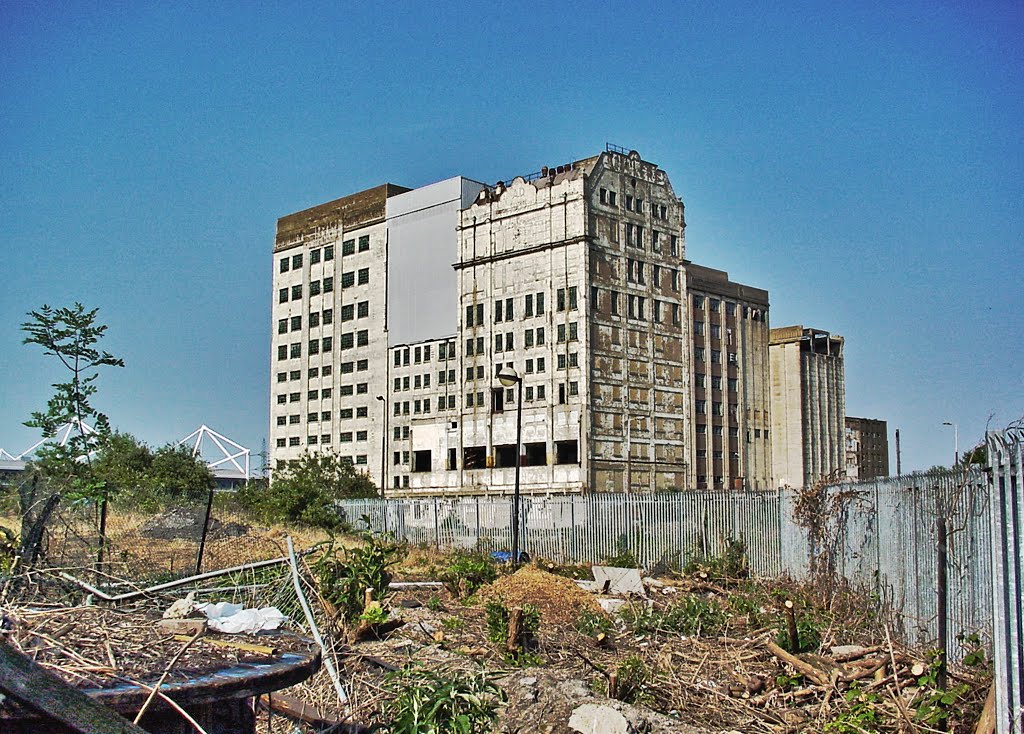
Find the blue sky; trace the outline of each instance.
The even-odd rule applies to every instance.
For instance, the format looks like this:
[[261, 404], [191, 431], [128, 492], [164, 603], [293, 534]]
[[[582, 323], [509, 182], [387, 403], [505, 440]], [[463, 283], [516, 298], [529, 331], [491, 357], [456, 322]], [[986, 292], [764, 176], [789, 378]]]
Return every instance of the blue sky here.
[[271, 251], [276, 217], [386, 181], [414, 187], [458, 174], [490, 182], [597, 153], [608, 142], [634, 149], [663, 168], [686, 205], [688, 257], [771, 292], [773, 326], [801, 323], [845, 335], [848, 414], [885, 419], [902, 433], [904, 470], [950, 462], [952, 434], [942, 421], [958, 422], [962, 446], [1024, 414], [1022, 260], [1024, 233], [1024, 5], [1018, 2], [932, 2], [922, 3], [681, 3], [445, 4], [3, 3], [0, 7], [0, 237], [4, 254], [0, 298], [0, 447], [17, 453], [36, 439], [21, 422], [43, 406], [59, 373], [38, 351], [21, 345], [19, 325], [33, 307], [84, 302], [110, 326], [106, 348], [124, 358], [127, 367], [102, 375], [97, 403], [116, 426], [156, 445], [185, 436], [203, 422], [259, 452], [268, 423]]

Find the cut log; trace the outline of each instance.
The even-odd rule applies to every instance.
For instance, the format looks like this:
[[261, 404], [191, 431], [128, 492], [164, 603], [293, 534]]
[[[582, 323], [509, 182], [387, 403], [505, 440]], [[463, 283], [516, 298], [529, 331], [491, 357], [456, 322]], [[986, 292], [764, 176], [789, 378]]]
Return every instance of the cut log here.
[[798, 630], [795, 615], [794, 603], [790, 600], [786, 600], [784, 604], [784, 609], [786, 618], [789, 641], [791, 650], [796, 651], [800, 651], [800, 644]]
[[508, 631], [506, 643], [506, 648], [509, 652], [513, 652], [519, 649], [521, 641], [523, 626], [523, 610], [517, 606], [510, 611], [508, 625]]
[[769, 641], [764, 641], [763, 646], [777, 658], [793, 667], [796, 671], [803, 675], [813, 682], [820, 686], [826, 687], [831, 684], [829, 676], [823, 671], [790, 653], [786, 651], [773, 642]]
[[972, 734], [995, 734], [997, 725], [995, 709], [995, 687], [994, 683], [989, 689], [982, 712], [974, 729]]
[[260, 704], [265, 708], [293, 719], [317, 726], [330, 726], [339, 723], [339, 719], [322, 713], [313, 705], [296, 697], [278, 693], [260, 696]]

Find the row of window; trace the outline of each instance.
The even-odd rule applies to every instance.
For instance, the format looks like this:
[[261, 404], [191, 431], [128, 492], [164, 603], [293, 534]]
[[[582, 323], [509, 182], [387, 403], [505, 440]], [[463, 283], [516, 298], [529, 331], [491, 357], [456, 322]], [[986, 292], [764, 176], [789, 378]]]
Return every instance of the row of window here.
[[[369, 301], [362, 301], [355, 304], [343, 305], [340, 310], [341, 321], [345, 322], [360, 318], [365, 318], [369, 316]], [[314, 328], [333, 324], [333, 309], [326, 309], [322, 311], [314, 311], [309, 314], [309, 327]], [[300, 331], [302, 327], [302, 315], [278, 319], [278, 334], [284, 334], [290, 331]]]
[[[368, 371], [369, 367], [367, 358], [355, 361], [343, 362], [339, 363], [339, 370], [341, 374], [350, 374], [354, 372], [361, 372]], [[318, 367], [310, 367], [308, 371], [308, 378], [312, 380], [321, 376], [326, 377], [331, 377], [333, 370], [332, 365], [325, 365], [322, 368]], [[290, 380], [293, 381], [301, 379], [301, 370], [292, 370], [288, 372], [277, 372], [277, 382], [282, 383]]]
[[[578, 309], [578, 289], [575, 285], [564, 288], [557, 288], [556, 293], [556, 307], [559, 312]], [[523, 295], [523, 318], [545, 315], [545, 294], [540, 292]], [[515, 299], [511, 297], [503, 299], [496, 299], [493, 306], [494, 322], [498, 323], [511, 321], [515, 319]], [[485, 324], [484, 304], [479, 303], [465, 306], [465, 327], [481, 326]]]
[[[695, 361], [702, 362], [706, 361], [707, 353], [705, 347], [694, 347], [694, 357]], [[712, 349], [710, 362], [714, 364], [721, 364], [722, 353], [720, 350]], [[738, 365], [738, 353], [729, 351], [727, 354], [728, 364], [733, 365]]]
[[[706, 375], [703, 373], [697, 373], [694, 375], [695, 387], [706, 388]], [[728, 392], [738, 392], [738, 378], [727, 378]], [[722, 377], [713, 375], [711, 379], [711, 388], [717, 390], [722, 390]]]
[[[645, 210], [644, 198], [630, 194], [625, 194], [624, 199], [624, 206], [626, 210], [637, 213], [643, 214]], [[600, 188], [599, 193], [600, 203], [609, 206], [618, 206], [617, 191]], [[666, 206], [661, 204], [651, 203], [650, 210], [652, 217], [667, 221], [668, 217], [668, 210]]]
[[[344, 272], [341, 277], [341, 285], [343, 289], [359, 285], [368, 285], [370, 280], [369, 268], [363, 268], [356, 271]], [[333, 292], [334, 288], [334, 276], [327, 276], [321, 280], [317, 280], [309, 282], [309, 293], [310, 297]], [[297, 284], [279, 289], [279, 305], [290, 301], [301, 300], [303, 296], [303, 284]]]
[[[641, 320], [650, 320], [656, 323], [665, 323], [668, 318], [673, 326], [681, 326], [681, 306], [677, 303], [653, 299], [633, 294], [625, 294], [625, 300], [623, 294], [617, 291], [607, 291], [607, 313], [612, 316], [621, 316], [623, 300], [626, 307], [625, 316], [630, 319]], [[595, 310], [602, 312], [605, 300], [600, 291], [595, 287], [592, 295]], [[648, 318], [647, 304], [650, 299], [652, 307]]]
[[[279, 262], [279, 272], [284, 273], [302, 268], [303, 264], [303, 254], [299, 253], [291, 256], [283, 256]], [[334, 260], [334, 245], [327, 245], [322, 248], [317, 248], [310, 251], [310, 264], [317, 264], [321, 262], [321, 255], [324, 262]], [[353, 255], [357, 248], [356, 239], [349, 239], [342, 242], [342, 256]], [[369, 235], [365, 235], [358, 238], [358, 252], [364, 252], [370, 249]]]
[[[367, 406], [359, 406], [354, 409], [352, 408], [346, 408], [339, 411], [339, 420], [350, 420], [354, 418], [364, 418], [368, 417], [368, 410]], [[276, 426], [295, 425], [301, 423], [301, 414], [292, 414], [287, 416], [276, 416]], [[318, 412], [312, 412], [307, 414], [307, 422], [311, 423], [320, 421], [327, 422], [331, 421], [331, 415], [330, 411], [322, 411]]]
[[[345, 332], [339, 335], [339, 349], [344, 350], [356, 347], [367, 346], [369, 342], [368, 330], [361, 330], [356, 332]], [[332, 352], [334, 347], [334, 338], [329, 336], [321, 339], [310, 340], [308, 344], [308, 354], [313, 355]], [[300, 358], [302, 354], [302, 343], [293, 343], [289, 345], [282, 344], [278, 346], [277, 359], [282, 360]]]
[[[708, 311], [713, 312], [720, 312], [722, 304], [721, 300], [717, 298], [705, 298], [705, 296], [697, 294], [692, 294], [692, 303], [694, 310], [704, 310], [706, 305]], [[742, 318], [750, 318], [755, 321], [765, 321], [767, 317], [767, 313], [757, 308], [749, 308], [744, 305], [741, 311]], [[725, 311], [728, 316], [736, 316], [737, 310], [737, 304], [732, 302], [725, 302]]]
[[[432, 350], [430, 344], [411, 347], [406, 347], [394, 350], [394, 367], [406, 366], [412, 363], [418, 364], [431, 361]], [[446, 361], [456, 358], [454, 342], [438, 342], [437, 347], [437, 361]]]
[[[656, 263], [650, 264], [652, 283], [656, 288], [664, 290], [662, 279], [663, 271], [668, 269], [671, 281], [671, 290], [678, 293], [680, 289], [680, 271], [673, 268], [666, 268]], [[627, 266], [626, 282], [646, 286], [646, 279], [647, 264], [643, 261], [627, 258], [626, 262]]]

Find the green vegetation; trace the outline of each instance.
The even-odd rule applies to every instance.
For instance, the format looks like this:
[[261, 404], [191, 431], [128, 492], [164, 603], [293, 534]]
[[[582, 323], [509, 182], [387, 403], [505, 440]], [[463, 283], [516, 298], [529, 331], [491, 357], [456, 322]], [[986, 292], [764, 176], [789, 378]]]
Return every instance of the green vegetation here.
[[484, 553], [459, 550], [453, 553], [447, 569], [440, 575], [440, 579], [451, 594], [457, 598], [470, 597], [481, 587], [495, 580], [498, 572], [495, 563]]
[[447, 674], [437, 673], [420, 668], [407, 668], [389, 675], [386, 687], [393, 697], [385, 706], [385, 725], [383, 730], [389, 734], [482, 734], [490, 730], [497, 718], [497, 709], [505, 700], [504, 691], [483, 671], [475, 675], [458, 672]]
[[634, 633], [640, 635], [675, 634], [687, 636], [714, 636], [723, 633], [728, 621], [728, 616], [717, 604], [700, 596], [686, 595], [663, 608], [641, 605], [631, 605], [624, 608], [621, 615], [623, 620]]
[[683, 570], [686, 575], [693, 575], [699, 573], [705, 573], [709, 578], [719, 580], [733, 580], [746, 578], [749, 574], [746, 542], [741, 538], [727, 538], [722, 555], [710, 557], [696, 556], [687, 561]]
[[851, 706], [841, 713], [832, 721], [825, 724], [824, 729], [825, 734], [875, 734], [878, 722], [878, 714], [875, 706], [880, 700], [878, 694], [865, 692], [855, 683], [846, 694], [845, 699]]
[[93, 473], [109, 490], [110, 499], [117, 503], [145, 511], [155, 511], [182, 497], [204, 495], [214, 486], [213, 474], [207, 465], [187, 448], [169, 445], [154, 451], [127, 433], [116, 432], [106, 437], [93, 464]]
[[607, 633], [611, 631], [613, 627], [612, 621], [604, 614], [586, 610], [580, 614], [575, 623], [574, 626], [577, 631], [589, 637], [593, 637], [600, 633]]
[[403, 551], [403, 546], [367, 534], [364, 546], [350, 549], [337, 548], [332, 541], [311, 567], [317, 579], [320, 594], [335, 607], [344, 618], [350, 621], [359, 617], [364, 611], [365, 589], [374, 589], [374, 599], [382, 599], [393, 577], [389, 569], [398, 562]]
[[616, 553], [610, 556], [603, 558], [603, 565], [622, 568], [639, 568], [639, 562], [630, 547], [627, 535], [621, 534], [616, 541]]
[[377, 497], [377, 489], [367, 476], [356, 472], [350, 460], [337, 454], [323, 453], [312, 454], [307, 452], [301, 458], [283, 464], [273, 471], [272, 480], [268, 486], [255, 483], [234, 493], [236, 501], [266, 523], [298, 523], [330, 530], [340, 529], [344, 524], [334, 502], [341, 499]]
[[642, 659], [637, 655], [633, 654], [626, 657], [619, 665], [617, 669], [617, 699], [628, 703], [638, 705], [651, 705], [654, 701], [654, 696], [650, 687], [652, 677], [652, 673]]
[[[537, 656], [527, 649], [533, 641], [540, 625], [540, 613], [536, 606], [529, 604], [525, 604], [521, 606], [522, 614], [521, 640], [525, 643], [514, 650], [508, 652], [507, 657], [510, 661], [520, 665], [535, 665], [541, 662]], [[488, 638], [492, 643], [503, 645], [508, 641], [511, 611], [500, 601], [492, 600], [486, 603], [485, 609]]]
[[[78, 499], [102, 505], [107, 496], [106, 484], [93, 474], [91, 456], [110, 432], [108, 417], [93, 407], [91, 399], [97, 392], [98, 369], [102, 367], [124, 367], [124, 361], [97, 347], [108, 327], [97, 322], [97, 309], [88, 310], [77, 302], [72, 308], [53, 308], [47, 305], [29, 313], [31, 319], [20, 326], [27, 335], [22, 343], [40, 346], [47, 356], [52, 356], [70, 375], [69, 381], [53, 383], [54, 393], [48, 401], [46, 410], [34, 412], [24, 425], [41, 429], [44, 437], [53, 437], [61, 426], [70, 423], [72, 427], [65, 445], [47, 445], [37, 451], [30, 476], [18, 486], [22, 525], [20, 554], [25, 565], [34, 565], [40, 554], [46, 526], [62, 498]], [[87, 431], [85, 424], [93, 423], [93, 432]], [[97, 523], [102, 526], [102, 515], [98, 512]]]

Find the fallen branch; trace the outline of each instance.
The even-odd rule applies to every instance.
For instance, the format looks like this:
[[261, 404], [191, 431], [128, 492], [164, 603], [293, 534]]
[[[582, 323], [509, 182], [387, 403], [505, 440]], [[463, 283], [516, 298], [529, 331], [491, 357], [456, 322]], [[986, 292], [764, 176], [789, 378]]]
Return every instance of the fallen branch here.
[[806, 677], [818, 685], [824, 687], [829, 687], [831, 683], [830, 677], [823, 672], [823, 671], [786, 651], [771, 641], [767, 640], [762, 643], [765, 648], [777, 658], [793, 667], [798, 672]]
[[159, 679], [151, 690], [149, 695], [143, 705], [138, 712], [133, 722], [134, 724], [138, 724], [162, 685], [181, 656], [205, 631], [201, 630], [190, 638], [184, 644], [170, 661]]

